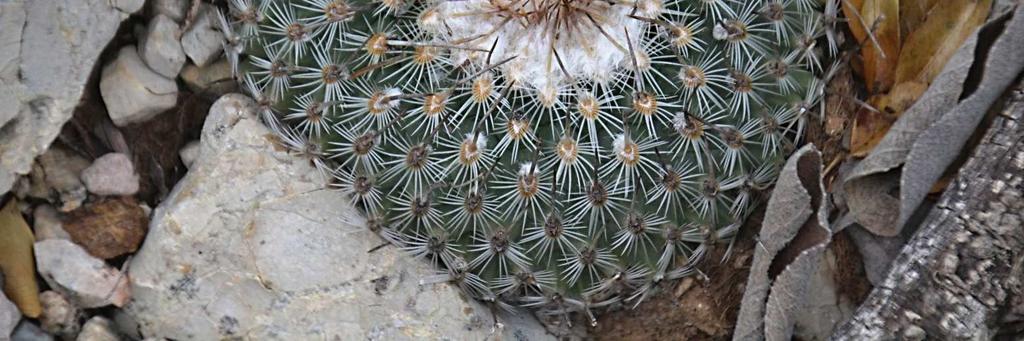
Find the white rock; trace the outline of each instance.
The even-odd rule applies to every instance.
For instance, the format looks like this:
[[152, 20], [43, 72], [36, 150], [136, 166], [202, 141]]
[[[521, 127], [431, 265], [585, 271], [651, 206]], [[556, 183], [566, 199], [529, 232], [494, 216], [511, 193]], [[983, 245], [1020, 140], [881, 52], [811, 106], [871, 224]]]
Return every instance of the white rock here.
[[179, 156], [183, 163], [187, 168], [191, 168], [195, 160], [199, 157], [200, 145], [201, 145], [199, 141], [192, 141], [185, 145], [179, 152]]
[[55, 339], [29, 320], [23, 320], [16, 328], [14, 332], [11, 336], [11, 341], [52, 341]]
[[128, 14], [113, 6], [110, 0], [62, 0], [30, 1], [19, 0], [15, 1], [0, 1], [0, 104], [0, 125], [4, 133], [0, 134], [0, 193], [7, 192], [17, 178], [29, 172], [36, 157], [45, 151], [71, 117], [74, 109], [78, 104], [86, 82], [99, 55]]
[[81, 328], [79, 320], [81, 316], [81, 311], [67, 300], [65, 297], [56, 291], [48, 290], [40, 294], [39, 298], [43, 308], [43, 312], [39, 319], [42, 329], [50, 334], [59, 336], [63, 338], [73, 338], [80, 332]]
[[192, 64], [188, 64], [181, 70], [180, 75], [182, 79], [190, 90], [194, 92], [203, 92], [220, 95], [236, 91], [237, 89], [236, 83], [233, 78], [231, 66], [227, 59], [222, 58], [211, 64], [201, 67], [196, 66]]
[[0, 341], [10, 336], [11, 335], [21, 319], [21, 315], [19, 310], [16, 305], [12, 302], [0, 291]]
[[101, 316], [94, 316], [83, 325], [82, 330], [76, 339], [76, 341], [120, 341], [121, 339], [115, 331], [113, 324], [110, 320]]
[[70, 240], [70, 235], [64, 230], [58, 211], [51, 206], [43, 204], [36, 207], [33, 212], [33, 229], [36, 241], [40, 241], [50, 239], [63, 239]]
[[182, 21], [186, 15], [188, 8], [188, 0], [150, 0], [151, 12], [155, 15], [164, 15], [177, 22]]
[[141, 39], [138, 47], [140, 56], [152, 70], [164, 76], [172, 79], [176, 77], [186, 61], [186, 57], [179, 40], [180, 30], [178, 23], [165, 15], [157, 15], [148, 24], [145, 34]]
[[278, 148], [268, 130], [254, 117], [251, 100], [238, 94], [223, 96], [212, 107], [202, 132], [200, 155], [187, 174], [155, 212], [146, 241], [131, 263], [134, 301], [125, 309], [139, 321], [144, 336], [178, 339], [219, 339], [237, 337], [248, 339], [406, 340], [411, 339], [451, 339], [455, 340], [512, 339], [546, 340], [543, 328], [531, 318], [512, 319], [501, 317], [503, 328], [494, 328], [489, 308], [461, 296], [455, 287], [445, 284], [419, 286], [418, 281], [438, 271], [426, 262], [414, 259], [390, 246], [367, 253], [383, 241], [364, 227], [365, 221], [341, 194], [326, 189], [316, 170], [306, 161]]
[[192, 60], [194, 64], [201, 67], [206, 65], [215, 60], [220, 54], [222, 50], [222, 44], [224, 37], [223, 33], [219, 31], [216, 16], [217, 7], [207, 4], [202, 4], [200, 9], [192, 26], [185, 32], [181, 38], [181, 43], [187, 56]]
[[132, 123], [143, 122], [162, 112], [175, 106], [177, 95], [177, 86], [174, 81], [155, 72], [145, 65], [139, 56], [134, 46], [125, 46], [119, 52], [117, 58], [103, 69], [100, 82], [100, 90], [111, 120], [118, 126], [124, 126]]
[[139, 177], [135, 172], [131, 159], [127, 155], [120, 153], [108, 153], [94, 160], [91, 166], [82, 171], [81, 178], [89, 192], [99, 195], [134, 195], [139, 189]]
[[77, 305], [83, 308], [91, 308], [100, 307], [112, 304], [119, 307], [124, 305], [131, 297], [131, 293], [127, 277], [118, 270], [107, 265], [101, 260], [90, 255], [81, 247], [68, 240], [58, 239], [50, 239], [34, 243], [34, 251], [38, 271], [51, 288], [60, 292]]
[[109, 0], [112, 5], [119, 10], [126, 13], [131, 14], [136, 12], [140, 10], [145, 4], [145, 0]]

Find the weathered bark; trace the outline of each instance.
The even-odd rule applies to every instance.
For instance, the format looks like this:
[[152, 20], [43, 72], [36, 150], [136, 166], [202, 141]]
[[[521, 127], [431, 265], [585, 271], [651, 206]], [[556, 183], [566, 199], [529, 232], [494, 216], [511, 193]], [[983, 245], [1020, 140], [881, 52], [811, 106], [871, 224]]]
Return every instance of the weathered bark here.
[[997, 117], [970, 159], [930, 213], [922, 226], [894, 261], [886, 280], [873, 291], [851, 320], [837, 330], [832, 338], [836, 340], [933, 339], [989, 339], [995, 335], [998, 323], [1010, 299], [1021, 294], [1024, 289], [1021, 279], [1024, 254], [1024, 130], [1024, 93], [1015, 91], [1005, 110]]

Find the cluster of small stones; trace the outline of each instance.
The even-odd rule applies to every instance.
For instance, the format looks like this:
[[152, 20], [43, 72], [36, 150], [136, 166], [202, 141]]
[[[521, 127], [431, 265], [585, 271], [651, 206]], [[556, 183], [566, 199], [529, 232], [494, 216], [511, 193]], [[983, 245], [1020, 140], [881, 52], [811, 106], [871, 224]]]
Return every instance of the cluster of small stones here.
[[547, 314], [587, 313], [611, 305], [640, 303], [663, 281], [691, 275], [710, 246], [732, 238], [764, 188], [773, 183], [782, 161], [802, 132], [804, 116], [818, 108], [823, 91], [823, 57], [836, 49], [831, 35], [836, 3], [831, 0], [462, 0], [458, 1], [416, 0], [230, 0], [230, 11], [219, 18], [227, 38], [225, 50], [242, 84], [257, 101], [261, 117], [285, 144], [311, 160], [368, 215], [368, 227], [390, 242], [440, 266], [438, 275], [420, 280], [423, 284], [451, 282], [473, 297], [496, 304], [534, 307]]

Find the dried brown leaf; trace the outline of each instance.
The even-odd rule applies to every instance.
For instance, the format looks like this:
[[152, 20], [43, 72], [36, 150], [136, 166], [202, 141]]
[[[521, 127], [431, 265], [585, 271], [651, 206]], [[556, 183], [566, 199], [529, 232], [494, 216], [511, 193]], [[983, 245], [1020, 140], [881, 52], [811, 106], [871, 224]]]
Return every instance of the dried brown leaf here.
[[39, 290], [35, 275], [35, 266], [32, 248], [34, 241], [34, 237], [28, 225], [18, 210], [16, 200], [12, 199], [0, 211], [0, 272], [4, 274], [3, 292], [10, 300], [16, 304], [23, 315], [32, 318], [38, 317], [43, 310], [38, 299]]

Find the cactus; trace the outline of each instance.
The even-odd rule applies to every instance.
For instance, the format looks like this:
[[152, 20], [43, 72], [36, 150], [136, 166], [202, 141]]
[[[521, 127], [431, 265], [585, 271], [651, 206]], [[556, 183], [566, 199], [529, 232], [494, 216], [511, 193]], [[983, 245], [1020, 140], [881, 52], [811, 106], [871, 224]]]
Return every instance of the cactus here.
[[610, 305], [637, 304], [651, 294], [659, 282], [689, 276], [711, 245], [732, 238], [802, 132], [805, 116], [819, 106], [824, 87], [822, 59], [835, 50], [829, 20], [822, 15], [823, 0], [643, 0], [621, 1], [575, 0], [373, 0], [231, 0], [229, 13], [220, 17], [227, 53], [239, 79], [257, 102], [261, 119], [280, 136], [282, 142], [309, 157], [367, 215], [367, 227], [391, 243], [439, 266], [438, 275], [422, 279], [420, 283], [452, 282], [472, 297], [502, 306], [528, 306], [548, 314], [587, 313]]

